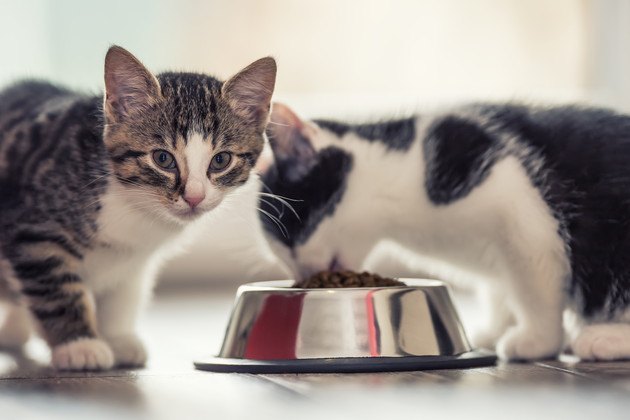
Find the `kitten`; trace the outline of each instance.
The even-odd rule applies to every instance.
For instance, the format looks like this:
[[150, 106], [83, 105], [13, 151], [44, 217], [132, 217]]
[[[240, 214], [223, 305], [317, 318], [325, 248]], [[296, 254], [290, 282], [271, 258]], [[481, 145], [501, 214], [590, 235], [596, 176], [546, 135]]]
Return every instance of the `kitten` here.
[[131, 53], [114, 45], [105, 57], [105, 96], [85, 96], [45, 82], [25, 81], [0, 92], [0, 283], [14, 294], [7, 321], [0, 334], [0, 344], [7, 346], [21, 345], [28, 337], [29, 311], [52, 350], [52, 364], [59, 369], [107, 369], [113, 366], [142, 366], [146, 359], [145, 348], [136, 335], [135, 325], [139, 307], [150, 289], [154, 266], [150, 260], [158, 248], [175, 240], [186, 225], [218, 206], [227, 194], [245, 183], [262, 149], [276, 72], [273, 58], [261, 58], [224, 83], [204, 74], [178, 73], [151, 74]]
[[300, 280], [319, 270], [341, 268], [359, 269], [379, 240], [393, 240], [415, 252], [426, 263], [428, 271], [446, 280], [473, 281], [487, 298], [488, 325], [474, 340], [478, 346], [495, 347], [503, 359], [536, 359], [554, 357], [564, 348], [563, 309], [578, 315], [579, 322], [572, 326], [570, 341], [573, 352], [582, 359], [610, 360], [630, 357], [630, 117], [603, 109], [571, 107], [539, 108], [516, 105], [474, 104], [446, 112], [363, 125], [326, 121], [303, 122], [286, 107], [275, 103], [268, 131], [275, 161], [262, 171], [262, 181], [268, 191], [289, 199], [296, 214], [261, 200], [261, 209], [277, 218], [260, 217], [273, 250]]

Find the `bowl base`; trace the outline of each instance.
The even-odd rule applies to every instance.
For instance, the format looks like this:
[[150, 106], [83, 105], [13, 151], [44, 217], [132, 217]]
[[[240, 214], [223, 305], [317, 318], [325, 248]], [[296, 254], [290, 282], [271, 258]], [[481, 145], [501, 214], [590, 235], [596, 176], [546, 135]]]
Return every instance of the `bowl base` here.
[[267, 374], [280, 373], [351, 373], [374, 372], [412, 371], [442, 369], [457, 369], [490, 366], [494, 365], [497, 359], [496, 355], [490, 351], [479, 349], [453, 356], [416, 356], [394, 357], [367, 357], [333, 358], [278, 360], [260, 360], [214, 357], [194, 362], [196, 369], [213, 372], [232, 373]]

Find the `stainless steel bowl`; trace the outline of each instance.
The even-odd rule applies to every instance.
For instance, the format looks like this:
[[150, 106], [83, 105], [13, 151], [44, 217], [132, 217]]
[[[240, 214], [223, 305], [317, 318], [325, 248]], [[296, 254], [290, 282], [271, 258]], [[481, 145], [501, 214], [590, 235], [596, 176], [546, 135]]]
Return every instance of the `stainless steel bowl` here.
[[325, 372], [423, 369], [427, 368], [487, 365], [495, 362], [495, 355], [482, 351], [474, 351], [468, 341], [446, 286], [438, 280], [401, 279], [407, 286], [366, 288], [315, 289], [292, 288], [290, 280], [245, 284], [238, 289], [236, 301], [219, 356], [196, 364], [199, 369], [219, 371], [267, 372]]

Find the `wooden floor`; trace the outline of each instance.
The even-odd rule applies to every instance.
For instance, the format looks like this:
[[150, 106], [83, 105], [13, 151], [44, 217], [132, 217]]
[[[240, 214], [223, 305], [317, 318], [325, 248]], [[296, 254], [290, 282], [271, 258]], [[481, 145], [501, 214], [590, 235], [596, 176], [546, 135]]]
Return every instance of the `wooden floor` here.
[[495, 367], [462, 370], [342, 375], [253, 375], [217, 374], [195, 371], [192, 366], [193, 359], [213, 354], [218, 350], [233, 298], [233, 291], [199, 290], [184, 290], [158, 294], [143, 322], [143, 331], [150, 353], [150, 362], [146, 369], [100, 373], [59, 373], [41, 366], [48, 356], [45, 346], [37, 340], [31, 341], [25, 353], [17, 354], [0, 353], [0, 419], [104, 419], [149, 418], [182, 419], [196, 418], [311, 419], [385, 418], [400, 417], [435, 419], [465, 418], [504, 419], [630, 419], [630, 363], [573, 363], [568, 359], [530, 364], [501, 364]]

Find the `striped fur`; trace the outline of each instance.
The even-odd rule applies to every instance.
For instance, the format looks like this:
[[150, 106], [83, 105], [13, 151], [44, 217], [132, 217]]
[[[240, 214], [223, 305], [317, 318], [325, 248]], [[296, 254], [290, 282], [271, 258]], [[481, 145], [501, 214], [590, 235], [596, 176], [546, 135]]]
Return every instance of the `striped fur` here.
[[[117, 364], [142, 364], [144, 352], [135, 336], [136, 308], [146, 294], [145, 280], [154, 270], [147, 264], [154, 252], [166, 242], [171, 242], [188, 222], [215, 208], [230, 191], [246, 182], [261, 151], [275, 77], [275, 62], [270, 58], [259, 60], [225, 83], [207, 75], [187, 73], [163, 73], [154, 78], [135, 57], [120, 47], [112, 47], [105, 60], [106, 96], [83, 95], [46, 82], [24, 81], [0, 92], [0, 289], [12, 297], [12, 305], [27, 305], [53, 351], [53, 362], [63, 369], [110, 368], [112, 351]], [[175, 158], [174, 168], [163, 169], [154, 158], [155, 151], [165, 151]], [[211, 161], [220, 152], [231, 154], [229, 165], [220, 171], [212, 170]], [[193, 206], [188, 198], [193, 182], [197, 201]], [[195, 143], [194, 154], [188, 150]]]

